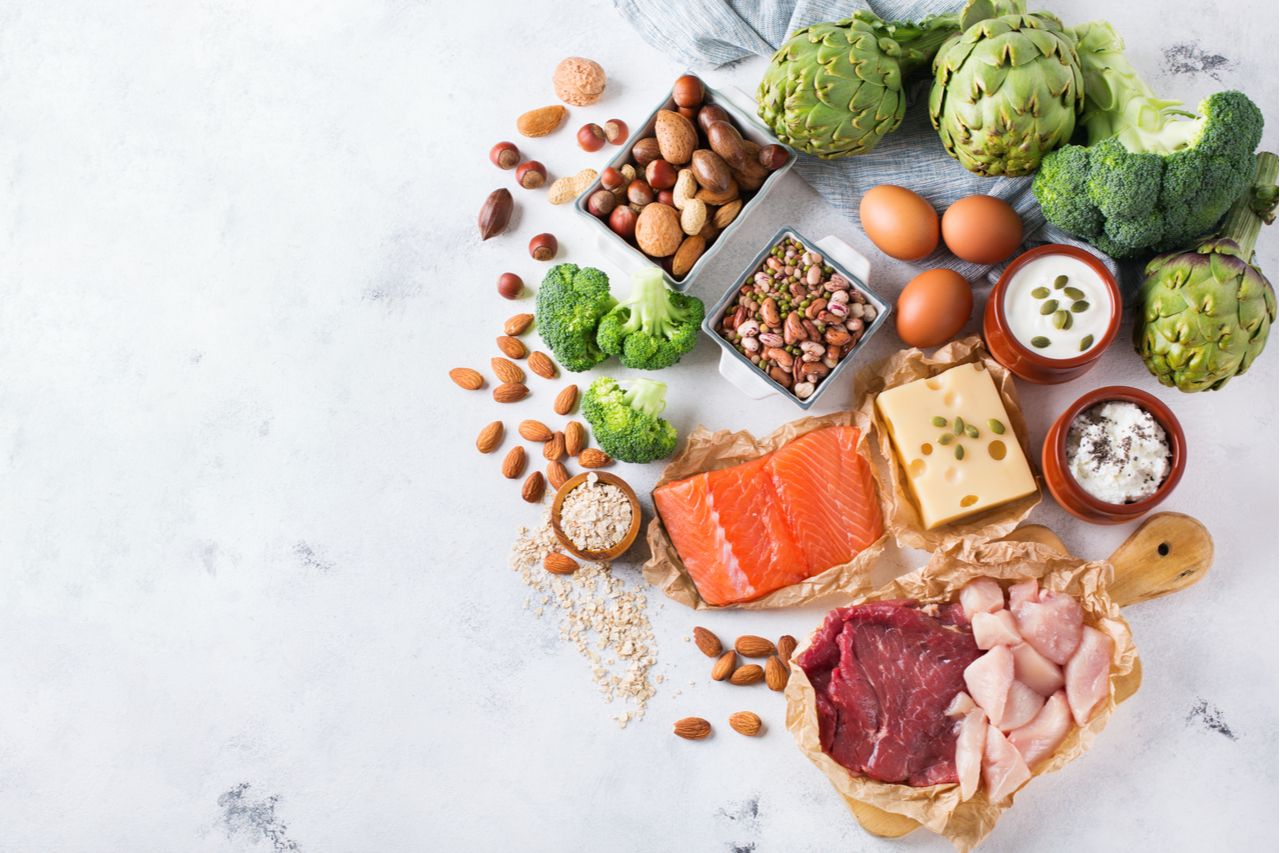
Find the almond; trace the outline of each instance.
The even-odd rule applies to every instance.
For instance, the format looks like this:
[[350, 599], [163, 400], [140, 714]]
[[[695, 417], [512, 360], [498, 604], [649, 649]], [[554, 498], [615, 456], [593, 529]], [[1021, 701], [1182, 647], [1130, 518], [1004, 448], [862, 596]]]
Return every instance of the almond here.
[[712, 731], [711, 724], [704, 719], [697, 717], [689, 717], [677, 721], [674, 725], [673, 731], [679, 737], [691, 740], [705, 739]]
[[641, 250], [652, 257], [661, 258], [673, 255], [679, 248], [685, 236], [681, 228], [679, 214], [673, 207], [657, 202], [646, 205], [641, 211], [636, 223], [635, 238]]
[[545, 489], [545, 485], [543, 474], [539, 471], [533, 471], [525, 481], [522, 488], [522, 497], [526, 502], [533, 503], [538, 503], [542, 499]]
[[770, 689], [777, 691], [784, 691], [789, 679], [789, 671], [786, 665], [776, 656], [770, 656], [767, 660], [765, 666], [765, 680]]
[[553, 403], [553, 410], [558, 415], [566, 415], [570, 413], [576, 405], [578, 396], [578, 387], [571, 384], [562, 389], [557, 395]]
[[730, 678], [734, 673], [737, 667], [736, 652], [731, 649], [721, 655], [713, 666], [711, 677], [717, 681], [723, 681]]
[[577, 457], [585, 447], [586, 441], [586, 434], [585, 429], [580, 422], [574, 421], [570, 421], [566, 426], [564, 432], [566, 454], [571, 457]]
[[659, 110], [655, 120], [655, 133], [662, 158], [676, 167], [689, 163], [698, 141], [698, 133], [691, 121], [678, 113], [670, 110]]
[[450, 378], [458, 385], [467, 390], [479, 390], [485, 383], [484, 377], [476, 370], [468, 368], [455, 368], [449, 372]]
[[726, 205], [740, 197], [740, 191], [735, 181], [730, 183], [729, 188], [722, 192], [716, 193], [704, 188], [698, 191], [694, 197], [705, 202], [706, 204], [715, 206]]
[[515, 315], [507, 320], [504, 325], [504, 331], [507, 336], [518, 336], [527, 331], [535, 316], [529, 312]]
[[523, 446], [517, 445], [510, 450], [504, 459], [502, 466], [502, 475], [508, 479], [516, 479], [523, 473], [526, 462], [526, 454]]
[[551, 487], [558, 491], [569, 478], [568, 472], [563, 463], [557, 461], [549, 463], [546, 470], [547, 479]]
[[514, 359], [523, 359], [528, 353], [527, 347], [518, 339], [514, 337], [504, 335], [497, 338], [497, 345], [504, 355]]
[[723, 648], [721, 641], [713, 632], [701, 627], [695, 627], [693, 634], [695, 643], [702, 652], [709, 657], [717, 658], [722, 654]]
[[766, 657], [775, 653], [775, 648], [772, 642], [764, 638], [751, 635], [742, 635], [735, 641], [735, 649], [745, 657], [754, 658]]
[[515, 383], [505, 383], [494, 389], [493, 395], [493, 399], [500, 403], [509, 403], [518, 401], [524, 398], [528, 393], [528, 389], [526, 385]]
[[498, 379], [503, 383], [516, 384], [522, 384], [525, 380], [525, 375], [523, 370], [512, 362], [504, 358], [499, 357], [491, 358], [491, 366]]
[[572, 558], [564, 554], [552, 552], [546, 555], [543, 562], [544, 567], [548, 572], [559, 575], [564, 575], [571, 574], [579, 568], [579, 564]]
[[732, 684], [740, 686], [752, 685], [761, 681], [764, 677], [764, 672], [763, 668], [755, 664], [748, 664], [735, 670], [729, 680]]
[[731, 715], [729, 719], [730, 726], [737, 732], [746, 736], [755, 736], [761, 731], [762, 723], [758, 715], [751, 712], [738, 712]]
[[705, 251], [706, 240], [703, 236], [695, 235], [684, 238], [672, 261], [672, 275], [676, 278], [683, 278], [692, 268]]
[[797, 641], [792, 635], [784, 635], [777, 641], [777, 652], [783, 663], [789, 662], [797, 646]]
[[566, 107], [555, 105], [528, 111], [517, 118], [517, 129], [521, 135], [532, 138], [542, 137], [557, 129], [567, 114]]
[[714, 227], [721, 229], [726, 227], [735, 220], [742, 208], [742, 199], [736, 199], [725, 204], [717, 210], [711, 220]]
[[476, 442], [476, 446], [479, 452], [486, 454], [492, 452], [500, 444], [504, 434], [504, 424], [500, 421], [495, 421], [483, 428], [478, 437]]
[[556, 431], [548, 441], [544, 441], [543, 454], [546, 459], [553, 462], [559, 462], [565, 455], [565, 438], [564, 433], [560, 431]]
[[555, 379], [558, 373], [555, 363], [550, 357], [539, 351], [535, 351], [530, 354], [528, 360], [528, 365], [531, 371], [545, 379]]
[[522, 420], [518, 427], [518, 431], [521, 436], [527, 440], [537, 442], [544, 442], [550, 439], [552, 435], [551, 429], [541, 422], [536, 420]]
[[584, 468], [592, 469], [604, 467], [610, 464], [614, 460], [602, 451], [592, 448], [588, 448], [581, 451], [578, 457], [578, 463]]

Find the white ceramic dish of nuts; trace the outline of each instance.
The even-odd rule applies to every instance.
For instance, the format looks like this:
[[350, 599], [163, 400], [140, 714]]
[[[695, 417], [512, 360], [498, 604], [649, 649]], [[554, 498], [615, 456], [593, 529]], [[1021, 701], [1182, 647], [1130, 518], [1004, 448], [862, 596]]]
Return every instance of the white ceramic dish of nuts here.
[[[635, 238], [625, 239], [610, 226], [608, 214], [599, 216], [590, 199], [598, 191], [605, 191], [605, 171], [575, 200], [575, 209], [590, 222], [590, 228], [595, 232], [599, 251], [627, 274], [656, 264], [662, 267], [667, 284], [676, 291], [685, 292], [705, 263], [723, 246], [734, 229], [755, 209], [778, 180], [794, 164], [795, 150], [781, 144], [747, 112], [755, 108], [751, 97], [736, 89], [715, 90], [704, 86], [702, 105], [720, 108], [753, 158], [764, 146], [778, 146], [785, 154], [785, 162], [756, 176], [758, 189], [738, 188], [736, 174], [732, 189], [718, 195], [702, 184], [702, 175], [708, 169], [697, 169], [698, 161], [675, 164], [676, 183], [670, 188], [679, 210], [675, 218], [666, 210], [668, 222], [660, 223], [662, 232], [669, 232], [671, 253], [657, 258], [644, 254]], [[633, 178], [645, 183], [645, 169], [638, 166], [634, 149], [642, 140], [653, 140], [659, 133], [659, 120], [665, 125], [679, 125], [667, 114], [679, 109], [674, 96], [669, 95], [634, 132], [607, 168], [623, 173], [623, 166], [636, 170]], [[705, 210], [704, 245], [699, 247], [686, 219], [690, 217], [680, 200], [699, 196]], [[721, 160], [712, 150], [700, 148], [706, 131], [700, 131], [697, 116], [689, 120], [697, 134], [692, 144], [704, 162]], [[628, 182], [623, 182], [621, 192], [614, 193], [619, 204], [625, 199]], [[749, 159], [750, 169], [760, 169], [755, 159]], [[633, 210], [643, 207], [644, 201], [631, 204]], [[714, 169], [727, 165], [719, 161]], [[734, 133], [724, 133], [732, 141]]]
[[750, 398], [761, 400], [779, 393], [807, 411], [857, 357], [866, 341], [885, 324], [892, 306], [868, 288], [869, 261], [846, 243], [833, 235], [811, 242], [790, 227], [783, 227], [766, 245], [713, 308], [707, 312], [702, 329], [721, 346], [720, 373]]

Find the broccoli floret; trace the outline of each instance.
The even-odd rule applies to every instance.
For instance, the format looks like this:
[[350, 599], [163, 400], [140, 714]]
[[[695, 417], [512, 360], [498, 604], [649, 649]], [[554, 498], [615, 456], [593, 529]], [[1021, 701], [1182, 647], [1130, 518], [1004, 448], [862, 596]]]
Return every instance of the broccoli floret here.
[[705, 307], [701, 299], [672, 292], [664, 285], [661, 269], [650, 266], [632, 275], [632, 293], [604, 317], [597, 330], [597, 344], [604, 353], [619, 356], [623, 364], [634, 369], [654, 370], [666, 368], [676, 363], [696, 346], [699, 327], [705, 315]]
[[605, 360], [608, 356], [596, 345], [596, 331], [601, 318], [618, 303], [609, 293], [609, 281], [605, 273], [591, 267], [581, 268], [569, 262], [553, 267], [544, 278], [537, 294], [535, 320], [539, 334], [564, 368], [572, 372], [582, 372]]
[[676, 429], [659, 415], [665, 408], [666, 383], [637, 378], [629, 390], [622, 389], [614, 378], [601, 377], [590, 385], [582, 400], [582, 414], [591, 426], [597, 443], [611, 457], [627, 462], [645, 463], [671, 455], [677, 447]]
[[1120, 258], [1175, 248], [1210, 232], [1251, 180], [1254, 151], [1262, 136], [1263, 113], [1245, 94], [1236, 91], [1218, 92], [1199, 103], [1200, 117], [1177, 108], [1180, 102], [1157, 98], [1124, 58], [1122, 40], [1105, 20], [1069, 28], [1076, 41], [1086, 89], [1080, 124], [1087, 129], [1088, 146], [1066, 146], [1045, 156], [1032, 188], [1048, 221]]

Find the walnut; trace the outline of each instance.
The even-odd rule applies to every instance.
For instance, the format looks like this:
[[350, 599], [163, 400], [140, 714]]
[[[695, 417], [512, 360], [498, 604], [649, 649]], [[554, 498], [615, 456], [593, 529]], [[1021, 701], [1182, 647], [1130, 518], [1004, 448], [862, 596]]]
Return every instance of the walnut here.
[[569, 57], [560, 62], [553, 75], [553, 83], [556, 96], [566, 103], [575, 106], [588, 106], [597, 102], [603, 93], [606, 85], [606, 76], [602, 67], [594, 61], [579, 57]]

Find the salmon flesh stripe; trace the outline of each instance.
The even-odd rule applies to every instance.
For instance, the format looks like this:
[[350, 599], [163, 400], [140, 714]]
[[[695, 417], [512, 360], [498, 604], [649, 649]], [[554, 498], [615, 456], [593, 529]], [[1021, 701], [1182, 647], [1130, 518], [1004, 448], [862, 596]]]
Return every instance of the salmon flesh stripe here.
[[869, 461], [856, 451], [860, 433], [855, 427], [838, 426], [812, 431], [775, 452], [727, 469], [703, 473], [664, 485], [653, 492], [655, 504], [675, 548], [704, 600], [718, 606], [752, 600], [847, 562], [883, 536], [883, 525]]

